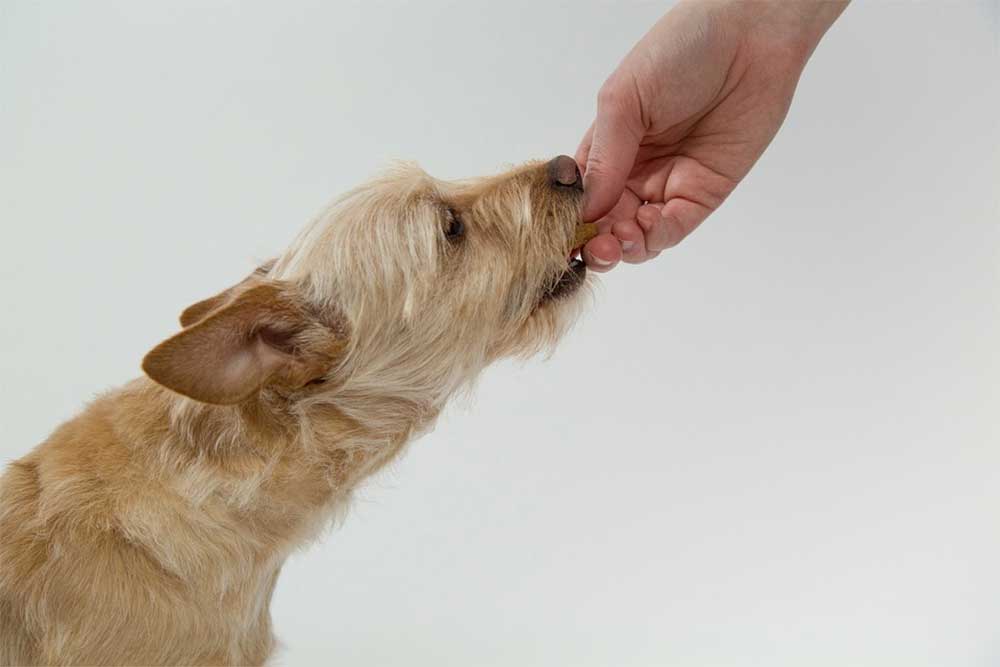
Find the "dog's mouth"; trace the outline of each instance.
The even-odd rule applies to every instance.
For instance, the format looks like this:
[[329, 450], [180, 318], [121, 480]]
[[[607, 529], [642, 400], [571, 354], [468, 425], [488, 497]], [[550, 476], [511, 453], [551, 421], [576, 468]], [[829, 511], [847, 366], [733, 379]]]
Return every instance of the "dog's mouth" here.
[[585, 263], [581, 256], [583, 246], [597, 234], [597, 226], [593, 223], [579, 223], [576, 228], [573, 246], [566, 258], [567, 266], [557, 280], [547, 289], [542, 298], [542, 302], [567, 297], [579, 289], [585, 281], [587, 271]]
[[543, 297], [543, 302], [563, 298], [575, 292], [584, 283], [587, 269], [585, 263], [579, 256], [569, 258], [567, 269], [563, 272], [555, 283], [546, 291]]

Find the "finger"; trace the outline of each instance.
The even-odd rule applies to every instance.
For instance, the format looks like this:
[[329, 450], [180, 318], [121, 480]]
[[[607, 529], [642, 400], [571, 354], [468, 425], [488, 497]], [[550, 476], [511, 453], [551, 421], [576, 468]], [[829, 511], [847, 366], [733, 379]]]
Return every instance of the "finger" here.
[[598, 226], [602, 231], [606, 230], [610, 231], [612, 224], [619, 221], [633, 221], [642, 202], [634, 192], [626, 188], [610, 211], [597, 222]]
[[612, 234], [620, 241], [623, 261], [634, 264], [644, 262], [647, 258], [647, 251], [643, 231], [634, 220], [624, 220], [613, 223]]
[[593, 122], [586, 132], [578, 147], [574, 157], [582, 173], [586, 175], [586, 165], [592, 142], [594, 127]]
[[713, 210], [705, 206], [683, 198], [673, 198], [664, 204], [661, 211], [661, 219], [666, 228], [666, 248], [672, 247], [685, 238], [705, 220]]
[[605, 272], [611, 270], [622, 258], [621, 244], [617, 238], [610, 234], [599, 234], [585, 245], [582, 255], [587, 267], [597, 272]]
[[641, 137], [641, 119], [637, 111], [637, 102], [615, 92], [603, 93], [599, 96], [597, 117], [594, 123], [591, 144], [587, 156], [584, 181], [585, 201], [583, 217], [585, 221], [593, 221], [604, 215], [616, 204], [623, 193], [628, 176], [632, 169]]
[[663, 204], [648, 204], [641, 207], [637, 213], [636, 218], [639, 227], [643, 230], [645, 245], [648, 253], [658, 253], [668, 247], [670, 243], [670, 232], [667, 224], [662, 217]]

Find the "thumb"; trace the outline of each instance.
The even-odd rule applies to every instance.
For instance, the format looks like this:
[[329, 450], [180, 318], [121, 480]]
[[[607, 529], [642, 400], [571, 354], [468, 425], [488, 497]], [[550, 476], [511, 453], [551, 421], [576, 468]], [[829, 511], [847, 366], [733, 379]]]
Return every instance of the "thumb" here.
[[594, 123], [590, 146], [587, 154], [584, 179], [585, 201], [583, 217], [585, 221], [593, 221], [608, 213], [618, 202], [624, 190], [626, 182], [633, 168], [642, 135], [642, 123], [636, 102], [625, 103], [617, 94], [601, 92], [598, 102], [597, 117]]

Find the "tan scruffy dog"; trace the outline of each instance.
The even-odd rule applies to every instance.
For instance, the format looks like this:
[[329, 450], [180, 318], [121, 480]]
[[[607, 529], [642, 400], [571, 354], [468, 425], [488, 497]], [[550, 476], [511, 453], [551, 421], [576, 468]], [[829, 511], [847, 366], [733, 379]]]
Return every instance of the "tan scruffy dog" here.
[[147, 375], [101, 397], [24, 458], [11, 464], [0, 482], [0, 664], [158, 665], [163, 664], [261, 664], [274, 646], [268, 605], [282, 564], [292, 550], [313, 538], [346, 503], [355, 485], [391, 460], [409, 440], [429, 428], [451, 395], [500, 356], [529, 354], [553, 344], [571, 321], [586, 269], [574, 253], [594, 232], [580, 221], [582, 185], [574, 160], [563, 156], [491, 178], [453, 183], [434, 180], [414, 167], [402, 167], [345, 195], [309, 226], [285, 253], [230, 289], [186, 309], [180, 319], [184, 330], [154, 348], [142, 363]]

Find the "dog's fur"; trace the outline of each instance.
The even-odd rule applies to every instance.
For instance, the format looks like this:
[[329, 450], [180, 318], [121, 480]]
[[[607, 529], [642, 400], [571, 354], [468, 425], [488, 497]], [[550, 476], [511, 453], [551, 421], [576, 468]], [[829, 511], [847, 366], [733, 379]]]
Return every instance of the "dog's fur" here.
[[354, 487], [397, 455], [406, 442], [430, 427], [449, 397], [500, 356], [531, 354], [554, 343], [572, 319], [583, 270], [567, 267], [568, 254], [580, 241], [581, 187], [565, 185], [566, 157], [547, 163], [533, 163], [493, 178], [456, 182], [435, 181], [414, 166], [403, 166], [343, 196], [301, 234], [286, 252], [232, 288], [186, 309], [181, 317], [182, 331], [153, 349], [142, 363], [147, 375], [100, 397], [25, 457], [11, 464], [0, 482], [0, 664], [261, 664], [273, 650], [269, 603], [282, 564], [292, 550], [312, 539], [345, 505]]

